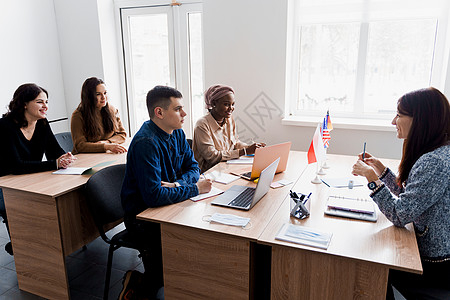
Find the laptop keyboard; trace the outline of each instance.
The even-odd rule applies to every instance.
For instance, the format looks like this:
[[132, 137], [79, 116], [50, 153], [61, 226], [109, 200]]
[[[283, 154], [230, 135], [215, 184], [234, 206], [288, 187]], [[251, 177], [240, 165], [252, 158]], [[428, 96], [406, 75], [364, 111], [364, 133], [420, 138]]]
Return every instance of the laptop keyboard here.
[[233, 200], [228, 204], [230, 205], [240, 207], [246, 207], [251, 203], [253, 196], [255, 192], [255, 189], [249, 187], [244, 190]]
[[253, 172], [249, 171], [251, 172], [242, 173], [241, 175], [242, 177], [251, 178], [251, 173]]

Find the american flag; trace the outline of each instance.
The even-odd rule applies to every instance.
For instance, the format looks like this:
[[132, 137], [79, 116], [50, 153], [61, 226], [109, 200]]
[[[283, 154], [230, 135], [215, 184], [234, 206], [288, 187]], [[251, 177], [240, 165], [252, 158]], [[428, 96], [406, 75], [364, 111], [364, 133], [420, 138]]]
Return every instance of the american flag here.
[[325, 118], [327, 119], [327, 127], [329, 131], [333, 130], [333, 128], [329, 114], [329, 110], [327, 110], [327, 114]]
[[328, 148], [329, 146], [329, 140], [331, 139], [330, 132], [331, 129], [328, 129], [328, 124], [332, 125], [331, 124], [331, 122], [329, 118], [329, 113], [327, 110], [327, 114], [324, 119], [323, 122], [321, 129], [322, 138], [324, 146], [324, 148]]

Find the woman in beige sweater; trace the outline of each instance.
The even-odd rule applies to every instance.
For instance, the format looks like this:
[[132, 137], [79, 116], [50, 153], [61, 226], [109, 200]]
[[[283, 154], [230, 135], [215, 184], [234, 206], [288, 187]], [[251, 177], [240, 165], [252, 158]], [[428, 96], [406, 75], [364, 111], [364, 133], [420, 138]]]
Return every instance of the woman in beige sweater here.
[[232, 115], [235, 103], [234, 90], [229, 86], [218, 84], [210, 87], [205, 93], [205, 103], [209, 113], [198, 120], [194, 129], [193, 148], [195, 158], [198, 162], [202, 172], [204, 172], [218, 163], [222, 161], [238, 158], [244, 155], [254, 154], [255, 150], [260, 147], [264, 147], [265, 143], [254, 143], [249, 145], [239, 140], [236, 130], [236, 125]]
[[126, 148], [121, 145], [125, 140], [126, 133], [119, 116], [118, 110], [108, 103], [108, 98], [106, 86], [102, 79], [91, 77], [84, 82], [81, 93], [81, 102], [72, 115], [71, 122], [71, 130], [74, 147], [73, 154], [84, 152], [103, 152], [110, 151], [114, 153], [122, 153], [126, 152]]

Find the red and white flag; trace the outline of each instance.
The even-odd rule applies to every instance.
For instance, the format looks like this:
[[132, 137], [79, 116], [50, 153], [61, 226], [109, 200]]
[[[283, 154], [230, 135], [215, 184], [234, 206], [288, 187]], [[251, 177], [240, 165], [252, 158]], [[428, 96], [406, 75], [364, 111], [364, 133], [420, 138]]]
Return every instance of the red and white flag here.
[[319, 161], [323, 161], [325, 158], [326, 153], [325, 155], [324, 145], [321, 134], [320, 133], [320, 127], [321, 127], [320, 123], [319, 123], [316, 129], [311, 143], [307, 154], [308, 161], [308, 165], [309, 164]]

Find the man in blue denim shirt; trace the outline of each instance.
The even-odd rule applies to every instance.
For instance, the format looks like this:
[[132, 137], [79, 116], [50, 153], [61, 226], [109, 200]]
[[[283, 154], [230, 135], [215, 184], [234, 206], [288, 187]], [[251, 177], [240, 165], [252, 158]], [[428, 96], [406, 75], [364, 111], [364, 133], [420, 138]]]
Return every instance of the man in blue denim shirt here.
[[[186, 114], [183, 109], [182, 96], [180, 92], [173, 88], [165, 86], [157, 86], [147, 93], [147, 106], [151, 120], [145, 122], [133, 139], [128, 150], [126, 171], [121, 194], [123, 207], [125, 211], [125, 225], [128, 231], [141, 241], [148, 241], [145, 246], [146, 251], [141, 252], [145, 269], [144, 284], [150, 286], [149, 294], [152, 298], [163, 284], [160, 228], [159, 224], [145, 221], [136, 220], [136, 215], [149, 207], [156, 207], [180, 202], [202, 193], [210, 192], [212, 184], [210, 180], [200, 179], [200, 170], [191, 149], [188, 144], [182, 127]], [[126, 293], [125, 285], [122, 293]]]

